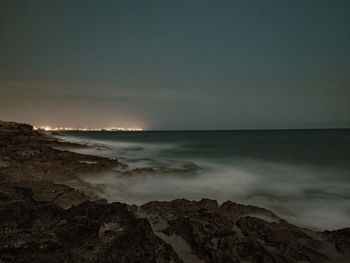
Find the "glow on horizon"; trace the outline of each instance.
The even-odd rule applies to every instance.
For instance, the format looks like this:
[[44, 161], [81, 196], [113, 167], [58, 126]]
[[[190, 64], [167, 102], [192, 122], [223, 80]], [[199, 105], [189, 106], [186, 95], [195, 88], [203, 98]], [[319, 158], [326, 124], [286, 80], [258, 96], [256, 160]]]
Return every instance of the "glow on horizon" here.
[[143, 129], [141, 128], [134, 128], [116, 127], [98, 128], [90, 128], [86, 127], [82, 128], [62, 127], [41, 126], [35, 126], [34, 124], [33, 128], [34, 130], [53, 131], [143, 131]]

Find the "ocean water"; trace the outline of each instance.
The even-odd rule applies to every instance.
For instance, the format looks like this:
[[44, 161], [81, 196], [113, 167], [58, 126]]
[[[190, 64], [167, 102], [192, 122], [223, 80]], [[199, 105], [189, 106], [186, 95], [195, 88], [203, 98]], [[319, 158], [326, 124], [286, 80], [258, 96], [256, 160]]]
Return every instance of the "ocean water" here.
[[295, 224], [316, 230], [337, 229], [350, 226], [350, 130], [277, 130], [255, 131], [156, 131], [134, 132], [91, 132], [75, 131], [65, 132], [60, 138], [65, 140], [89, 144], [95, 146], [88, 149], [74, 149], [78, 152], [116, 158], [129, 165], [129, 171], [138, 168], [151, 167], [159, 172], [153, 174], [145, 172], [132, 175], [121, 175], [113, 172], [85, 176], [84, 180], [99, 188], [101, 196], [111, 201], [117, 201], [133, 204], [142, 204], [152, 200], [172, 200], [178, 198], [197, 200], [204, 198], [211, 198], [223, 202], [227, 200], [264, 207]]

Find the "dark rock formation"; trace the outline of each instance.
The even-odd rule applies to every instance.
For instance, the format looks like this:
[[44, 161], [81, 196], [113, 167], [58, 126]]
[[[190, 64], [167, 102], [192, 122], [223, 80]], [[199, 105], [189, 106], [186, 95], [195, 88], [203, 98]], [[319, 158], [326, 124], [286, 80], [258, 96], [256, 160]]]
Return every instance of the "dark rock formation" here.
[[327, 239], [327, 240], [335, 245], [336, 249], [343, 253], [344, 254], [349, 256], [349, 263], [350, 261], [350, 228], [344, 228], [344, 229], [333, 231], [326, 231], [321, 234]]
[[118, 203], [104, 204], [88, 201], [68, 209], [64, 209], [50, 202], [34, 200], [31, 189], [12, 185], [0, 185], [0, 262], [75, 262], [182, 262], [172, 248], [158, 237], [153, 234], [150, 224], [146, 219], [137, 219], [127, 208], [125, 204]]
[[[0, 182], [8, 182], [39, 181], [37, 182], [45, 181], [59, 183], [71, 183], [78, 182], [80, 186], [84, 183], [80, 176], [91, 173], [97, 173], [107, 171], [118, 172], [114, 169], [125, 169], [126, 165], [119, 162], [119, 160], [76, 153], [63, 149], [68, 148], [85, 147], [87, 146], [66, 142], [62, 142], [45, 134], [37, 132], [32, 130], [32, 126], [23, 124], [0, 122]], [[36, 188], [32, 189], [36, 195]], [[38, 182], [37, 186], [42, 184]]]
[[162, 167], [160, 166], [155, 168], [155, 167], [138, 168], [130, 170], [123, 172], [124, 175], [135, 175], [142, 174], [146, 175], [155, 174], [180, 174], [193, 173], [200, 169], [199, 168], [199, 167], [193, 163], [187, 163], [182, 166], [183, 167], [176, 168]]
[[[142, 206], [134, 211], [141, 217], [148, 218], [152, 225], [155, 233], [164, 239], [171, 242], [174, 236], [180, 237], [191, 247], [192, 251], [197, 257], [198, 261], [209, 262], [350, 262], [349, 243], [349, 229], [334, 231], [328, 231], [324, 233], [316, 233], [306, 229], [295, 226], [280, 218], [268, 210], [252, 206], [246, 206], [227, 201], [220, 206], [215, 200], [188, 201], [183, 199], [170, 202], [151, 202]], [[178, 252], [175, 245], [174, 250]]]

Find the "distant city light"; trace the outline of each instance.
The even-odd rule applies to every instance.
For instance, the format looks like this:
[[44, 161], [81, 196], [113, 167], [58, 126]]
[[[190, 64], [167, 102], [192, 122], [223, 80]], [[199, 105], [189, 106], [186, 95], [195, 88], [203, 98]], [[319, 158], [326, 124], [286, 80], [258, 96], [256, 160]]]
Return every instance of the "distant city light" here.
[[88, 127], [82, 128], [63, 127], [59, 127], [41, 126], [33, 126], [34, 131], [35, 130], [48, 131], [143, 131], [143, 129], [141, 128], [132, 128], [116, 127], [98, 128], [86, 128]]

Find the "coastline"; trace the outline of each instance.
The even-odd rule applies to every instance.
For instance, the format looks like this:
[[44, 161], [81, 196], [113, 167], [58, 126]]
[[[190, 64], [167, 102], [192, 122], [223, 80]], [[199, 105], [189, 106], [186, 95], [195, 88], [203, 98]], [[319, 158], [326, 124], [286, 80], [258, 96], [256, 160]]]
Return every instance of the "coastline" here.
[[[116, 262], [243, 262], [296, 262], [300, 261], [319, 262], [345, 262], [350, 256], [350, 228], [333, 231], [316, 232], [290, 224], [270, 211], [259, 207], [242, 205], [229, 201], [220, 205], [214, 200], [189, 201], [182, 199], [171, 201], [155, 201], [139, 206], [132, 206], [116, 202], [111, 204], [93, 194], [88, 185], [81, 179], [81, 175], [110, 171], [121, 172], [127, 166], [115, 159], [75, 153], [67, 150], [70, 147], [88, 147], [68, 142], [62, 142], [45, 134], [34, 131], [31, 125], [4, 122], [0, 122], [0, 219], [1, 228], [0, 259], [4, 262], [25, 262], [30, 258], [36, 262]], [[123, 176], [133, 176], [130, 172]]]

